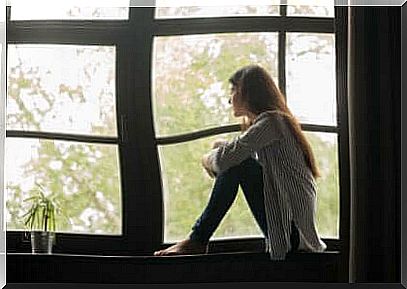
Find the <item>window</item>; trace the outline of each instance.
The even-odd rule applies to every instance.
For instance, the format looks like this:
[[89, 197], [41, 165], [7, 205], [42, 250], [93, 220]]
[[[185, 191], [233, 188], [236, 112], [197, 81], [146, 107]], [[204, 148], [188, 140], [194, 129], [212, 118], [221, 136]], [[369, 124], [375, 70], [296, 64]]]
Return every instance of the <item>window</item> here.
[[305, 123], [314, 124], [335, 126], [337, 123], [336, 104], [335, 59], [335, 43], [333, 34], [319, 33], [287, 33], [286, 75], [287, 77], [287, 99], [288, 105], [301, 122]]
[[[293, 1], [287, 6], [230, 6], [226, 9], [209, 7], [166, 7], [165, 2], [157, 2], [157, 7], [126, 7], [128, 1], [120, 7], [94, 7], [90, 10], [78, 5], [65, 6], [61, 13], [21, 15], [18, 6], [8, 7], [7, 31], [8, 77], [6, 146], [7, 224], [8, 251], [28, 251], [29, 245], [23, 239], [21, 216], [25, 209], [23, 201], [35, 188], [36, 182], [45, 186], [49, 192], [58, 192], [66, 217], [60, 222], [57, 252], [127, 255], [150, 254], [160, 246], [185, 238], [208, 200], [212, 183], [200, 165], [200, 157], [210, 149], [211, 142], [218, 138], [230, 139], [239, 133], [239, 120], [232, 117], [228, 97], [228, 77], [239, 67], [252, 63], [259, 63], [268, 70], [286, 96], [289, 107], [299, 119], [314, 150], [323, 176], [319, 181], [318, 210], [318, 230], [329, 244], [339, 244], [342, 239], [344, 211], [339, 211], [341, 200], [347, 193], [340, 181], [345, 171], [338, 169], [347, 157], [342, 149], [346, 144], [342, 120], [346, 111], [337, 109], [342, 95], [338, 95], [337, 44], [334, 32], [333, 4], [320, 3], [322, 7], [297, 7]], [[236, 250], [245, 242], [262, 243], [263, 237], [242, 195], [239, 191], [236, 201], [212, 238], [215, 244], [226, 241]]]
[[277, 33], [236, 33], [208, 34], [158, 37], [154, 37], [153, 70], [153, 102], [156, 136], [161, 137], [176, 134], [185, 133], [215, 126], [231, 124], [237, 122], [233, 116], [228, 102], [229, 85], [228, 80], [230, 72], [236, 70], [240, 67], [254, 62], [259, 63], [272, 73], [273, 77], [278, 79], [278, 58], [277, 49], [278, 37]]
[[[228, 98], [229, 85], [227, 80], [231, 72], [254, 61], [263, 65], [276, 79], [278, 74], [277, 33], [226, 33], [222, 34], [210, 34], [158, 37], [154, 38], [153, 71], [153, 98], [156, 136], [160, 137], [192, 132], [221, 125], [230, 125], [238, 121], [233, 117]], [[164, 179], [165, 229], [164, 241], [182, 240], [189, 233], [191, 226], [202, 211], [209, 197], [212, 183], [200, 165], [201, 156], [211, 149], [211, 143], [217, 138], [211, 137], [194, 141], [172, 145], [159, 146], [161, 166], [161, 173]], [[237, 201], [216, 232], [214, 237], [261, 236], [262, 234], [254, 220], [240, 192]]]
[[[190, 35], [158, 36], [154, 37], [153, 60], [153, 112], [156, 137], [162, 139], [209, 129], [220, 125], [225, 127], [239, 122], [231, 114], [231, 109], [228, 103], [228, 77], [239, 67], [252, 63], [262, 64], [286, 92], [288, 106], [305, 126], [306, 134], [315, 152], [322, 176], [319, 180], [318, 217], [318, 228], [323, 238], [339, 238], [339, 172], [337, 135], [335, 45], [333, 33], [309, 32], [241, 32], [213, 34], [209, 33]], [[211, 148], [210, 143], [217, 138], [213, 135], [185, 142], [173, 142], [159, 146], [165, 210], [164, 241], [177, 241], [183, 238], [190, 232], [191, 226], [202, 211], [208, 199], [212, 183], [206, 176], [199, 163], [201, 156]], [[215, 233], [212, 239], [236, 237], [261, 237], [261, 232], [257, 227], [243, 198], [239, 192], [236, 202]], [[165, 9], [167, 17], [180, 18], [212, 11], [209, 7], [174, 7]], [[312, 11], [319, 15], [318, 7], [294, 7], [297, 14], [308, 14]], [[326, 10], [331, 11], [333, 7], [326, 6]], [[246, 13], [252, 7], [246, 6]], [[196, 183], [197, 179], [206, 181]], [[284, 75], [278, 74], [285, 71]]]
[[[117, 144], [106, 144], [104, 138], [109, 137], [113, 143], [117, 141], [115, 98], [115, 48], [107, 46], [45, 45], [24, 45], [8, 45], [8, 86], [7, 109], [7, 130], [14, 133], [15, 138], [7, 138], [6, 146], [7, 198], [8, 229], [25, 230], [24, 221], [20, 216], [24, 214], [27, 204], [21, 204], [23, 200], [29, 197], [38, 183], [48, 192], [60, 192], [59, 202], [66, 213], [66, 219], [59, 221], [59, 231], [63, 232], [117, 234], [121, 234], [121, 194]], [[78, 137], [82, 142], [64, 141], [64, 136]], [[93, 136], [93, 141], [87, 137]], [[71, 207], [72, 202], [77, 205]]]

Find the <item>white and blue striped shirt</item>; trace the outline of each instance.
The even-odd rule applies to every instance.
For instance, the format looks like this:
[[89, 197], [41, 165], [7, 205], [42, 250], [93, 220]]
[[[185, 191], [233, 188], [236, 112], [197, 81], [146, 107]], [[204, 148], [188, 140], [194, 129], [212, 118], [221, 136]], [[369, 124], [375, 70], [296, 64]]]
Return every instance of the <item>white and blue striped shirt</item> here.
[[266, 237], [266, 250], [273, 260], [285, 260], [286, 253], [291, 250], [290, 236], [291, 232], [291, 220], [294, 222], [299, 231], [300, 239], [299, 250], [318, 252], [326, 250], [326, 245], [318, 235], [315, 224], [316, 202], [316, 184], [311, 172], [305, 161], [304, 155], [283, 115], [275, 111], [262, 112], [255, 120], [253, 125], [246, 131], [231, 142], [226, 143], [215, 149], [209, 154], [209, 161], [215, 173], [220, 173], [236, 165], [251, 156], [255, 156], [263, 169], [264, 195], [268, 233]]

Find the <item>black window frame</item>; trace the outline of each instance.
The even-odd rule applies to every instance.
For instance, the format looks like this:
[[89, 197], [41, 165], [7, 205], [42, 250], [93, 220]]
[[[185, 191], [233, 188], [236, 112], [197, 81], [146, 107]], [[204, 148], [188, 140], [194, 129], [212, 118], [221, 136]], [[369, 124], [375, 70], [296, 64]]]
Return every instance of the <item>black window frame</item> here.
[[[116, 90], [117, 138], [104, 138], [48, 133], [35, 133], [6, 130], [6, 137], [35, 137], [92, 142], [104, 142], [118, 144], [122, 187], [122, 236], [115, 236], [59, 233], [57, 238], [58, 242], [54, 252], [62, 253], [108, 255], [151, 255], [153, 251], [169, 245], [163, 243], [163, 201], [158, 153], [158, 146], [190, 140], [226, 132], [239, 131], [239, 124], [209, 129], [198, 132], [166, 137], [156, 137], [153, 122], [151, 81], [153, 37], [160, 36], [217, 33], [248, 32], [277, 32], [279, 40], [279, 85], [284, 94], [286, 89], [285, 70], [285, 38], [287, 32], [335, 33], [337, 126], [325, 126], [310, 124], [302, 124], [303, 131], [334, 132], [338, 135], [338, 145], [340, 204], [339, 239], [323, 239], [328, 245], [328, 250], [339, 250], [345, 258], [347, 256], [349, 239], [349, 178], [347, 104], [347, 29], [347, 14], [346, 7], [335, 6], [335, 18], [286, 16], [286, 5], [281, 5], [281, 16], [256, 16], [176, 18], [155, 19], [155, 7], [129, 7], [129, 20], [28, 20], [10, 21], [10, 6], [7, 6], [7, 44], [65, 44], [88, 45], [114, 45], [116, 49]], [[230, 240], [213, 241], [210, 245], [211, 252], [228, 251], [259, 251], [263, 246], [263, 238], [234, 238]], [[23, 232], [7, 231], [7, 252], [30, 252], [30, 244]]]

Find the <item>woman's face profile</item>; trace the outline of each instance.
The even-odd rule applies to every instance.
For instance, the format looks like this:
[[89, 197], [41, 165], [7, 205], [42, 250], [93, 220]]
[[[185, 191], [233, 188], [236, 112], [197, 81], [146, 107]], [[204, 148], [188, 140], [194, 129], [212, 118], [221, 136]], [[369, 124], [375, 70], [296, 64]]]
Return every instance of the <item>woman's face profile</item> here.
[[245, 107], [241, 101], [240, 90], [236, 85], [232, 85], [230, 91], [230, 96], [229, 103], [233, 104], [232, 105], [233, 111], [235, 117], [245, 116], [247, 113], [247, 111]]

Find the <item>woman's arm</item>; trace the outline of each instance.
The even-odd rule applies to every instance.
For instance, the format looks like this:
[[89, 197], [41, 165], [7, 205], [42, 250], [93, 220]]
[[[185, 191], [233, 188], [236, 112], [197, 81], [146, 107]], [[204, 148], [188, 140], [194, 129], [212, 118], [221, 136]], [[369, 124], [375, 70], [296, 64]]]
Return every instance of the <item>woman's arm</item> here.
[[237, 137], [231, 142], [221, 145], [217, 148], [212, 150], [204, 156], [202, 161], [203, 165], [208, 172], [211, 172], [215, 175], [228, 169], [238, 164], [251, 156], [255, 152], [274, 141], [282, 138], [281, 128], [280, 130], [281, 123], [268, 116], [262, 117], [245, 132], [241, 135]]
[[[208, 175], [212, 178], [216, 177], [216, 173], [212, 170], [211, 161], [209, 158], [210, 153], [206, 154], [205, 154], [202, 159], [202, 165], [206, 171]], [[225, 145], [229, 142], [224, 139], [217, 139], [212, 145], [212, 149], [214, 150], [223, 145]]]

